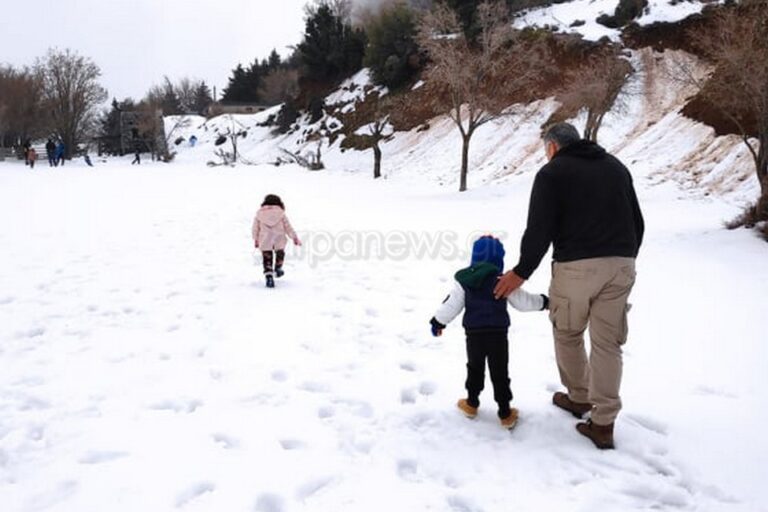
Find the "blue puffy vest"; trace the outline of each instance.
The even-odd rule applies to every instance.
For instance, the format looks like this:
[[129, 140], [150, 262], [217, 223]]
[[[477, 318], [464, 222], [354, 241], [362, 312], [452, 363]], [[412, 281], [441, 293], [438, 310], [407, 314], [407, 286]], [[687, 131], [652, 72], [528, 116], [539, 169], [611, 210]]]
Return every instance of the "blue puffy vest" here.
[[493, 291], [497, 281], [498, 273], [493, 273], [484, 278], [480, 283], [472, 283], [472, 285], [459, 281], [465, 293], [465, 310], [463, 318], [463, 326], [466, 331], [499, 330], [507, 330], [510, 324], [510, 318], [508, 312], [506, 299], [495, 299]]

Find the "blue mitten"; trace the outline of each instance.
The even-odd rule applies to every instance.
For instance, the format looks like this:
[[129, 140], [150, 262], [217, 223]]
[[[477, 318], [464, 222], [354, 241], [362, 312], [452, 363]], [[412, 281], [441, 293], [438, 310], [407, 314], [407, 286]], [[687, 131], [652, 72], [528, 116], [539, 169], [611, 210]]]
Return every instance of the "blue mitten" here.
[[432, 335], [435, 337], [438, 337], [442, 335], [442, 331], [446, 328], [446, 325], [440, 323], [434, 316], [430, 321]]

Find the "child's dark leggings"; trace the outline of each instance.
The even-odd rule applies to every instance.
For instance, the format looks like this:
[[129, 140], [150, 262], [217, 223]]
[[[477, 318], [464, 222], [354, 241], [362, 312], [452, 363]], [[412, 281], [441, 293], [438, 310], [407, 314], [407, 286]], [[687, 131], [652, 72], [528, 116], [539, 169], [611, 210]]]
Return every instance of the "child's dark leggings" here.
[[263, 259], [263, 266], [265, 274], [272, 274], [276, 270], [281, 269], [283, 265], [285, 257], [285, 250], [278, 250], [276, 251], [262, 251]]
[[486, 332], [467, 332], [466, 346], [467, 350], [467, 375], [466, 386], [469, 404], [475, 407], [479, 406], [479, 396], [484, 387], [486, 358], [494, 391], [494, 398], [498, 405], [498, 414], [500, 418], [506, 418], [510, 412], [510, 402], [513, 396], [511, 391], [508, 370], [508, 363], [509, 357], [507, 331], [488, 331]]

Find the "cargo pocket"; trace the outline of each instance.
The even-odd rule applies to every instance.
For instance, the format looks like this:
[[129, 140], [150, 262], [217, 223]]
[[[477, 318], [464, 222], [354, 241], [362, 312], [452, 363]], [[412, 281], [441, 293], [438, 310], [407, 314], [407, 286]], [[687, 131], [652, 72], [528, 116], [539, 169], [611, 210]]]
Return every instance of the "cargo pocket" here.
[[565, 331], [570, 330], [570, 305], [569, 300], [552, 294], [550, 297], [550, 306], [549, 317], [555, 329]]
[[632, 307], [632, 304], [627, 303], [624, 309], [621, 321], [621, 327], [620, 332], [619, 345], [623, 345], [627, 342], [628, 336], [628, 314]]

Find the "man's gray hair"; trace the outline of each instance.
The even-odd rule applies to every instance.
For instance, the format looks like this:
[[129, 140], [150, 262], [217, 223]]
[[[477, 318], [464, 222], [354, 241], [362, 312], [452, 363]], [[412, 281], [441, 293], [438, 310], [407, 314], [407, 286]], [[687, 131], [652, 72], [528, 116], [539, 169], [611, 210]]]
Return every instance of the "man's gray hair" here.
[[546, 129], [542, 137], [546, 143], [553, 142], [560, 148], [564, 148], [582, 139], [578, 131], [572, 124], [563, 122], [552, 125]]

